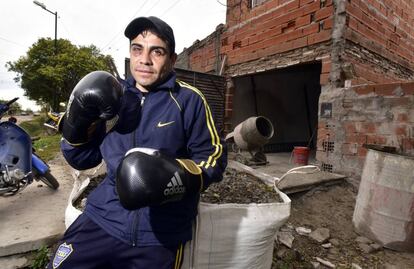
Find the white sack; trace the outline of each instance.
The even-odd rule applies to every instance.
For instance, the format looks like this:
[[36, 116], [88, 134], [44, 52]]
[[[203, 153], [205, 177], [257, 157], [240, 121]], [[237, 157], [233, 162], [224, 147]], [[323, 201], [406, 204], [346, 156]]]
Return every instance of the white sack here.
[[200, 202], [199, 212], [193, 241], [186, 245], [183, 269], [202, 269], [207, 268], [222, 269], [226, 268], [249, 269], [270, 269], [272, 263], [274, 243], [276, 233], [281, 226], [286, 222], [290, 215], [290, 210], [291, 202], [287, 195], [274, 188], [283, 200], [283, 203], [241, 204], [212, 204]]
[[[279, 228], [286, 222], [290, 215], [291, 201], [288, 196], [275, 187], [275, 190], [284, 202], [278, 203], [246, 204], [213, 204], [200, 202], [199, 209], [192, 241], [187, 243], [185, 247], [182, 269], [202, 269], [206, 268], [215, 269], [271, 269], [275, 236]], [[73, 203], [83, 191], [89, 183], [89, 176], [98, 174], [98, 168], [91, 173], [79, 172], [74, 173], [75, 182], [66, 208], [65, 223], [67, 228], [82, 212], [73, 207]], [[269, 175], [265, 175], [265, 183], [270, 185]]]
[[73, 204], [76, 200], [83, 192], [90, 183], [90, 178], [104, 173], [106, 172], [106, 166], [102, 163], [95, 168], [83, 171], [73, 169], [72, 174], [73, 179], [74, 177], [74, 184], [71, 192], [69, 196], [68, 203], [65, 212], [65, 223], [66, 229], [73, 223], [82, 212], [78, 209], [73, 206]]

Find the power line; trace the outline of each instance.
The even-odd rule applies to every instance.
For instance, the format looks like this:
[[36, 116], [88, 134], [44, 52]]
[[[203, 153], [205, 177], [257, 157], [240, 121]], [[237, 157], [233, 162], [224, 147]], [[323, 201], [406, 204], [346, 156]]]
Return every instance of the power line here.
[[233, 5], [232, 6], [225, 4], [222, 3], [218, 0], [216, 0], [216, 2], [223, 6], [231, 8], [233, 8], [241, 4], [242, 0], [241, 0]]
[[132, 17], [131, 20], [134, 19], [141, 10], [146, 4], [148, 1], [149, 0], [146, 0], [143, 5], [139, 8], [137, 10]]
[[[122, 31], [122, 29], [109, 43], [102, 48], [102, 50], [104, 50], [111, 45], [115, 43], [116, 44], [118, 43], [119, 39], [119, 38], [115, 41], [114, 41], [119, 35]], [[170, 7], [166, 9], [160, 17], [171, 11], [171, 9], [181, 1], [182, 0], [176, 0]], [[145, 12], [143, 13], [149, 14], [161, 1], [162, 0], [158, 0]], [[145, 5], [142, 5], [137, 11], [134, 15], [131, 20], [135, 18], [138, 13], [141, 12], [141, 8]], [[114, 49], [117, 50], [122, 46], [118, 46]], [[146, 1], [144, 4], [145, 4], [148, 2]], [[113, 47], [116, 45], [112, 46]], [[109, 47], [108, 50], [110, 49]]]
[[125, 39], [118, 39], [117, 41], [113, 43], [111, 47], [108, 48], [108, 50], [117, 51], [122, 47], [127, 47], [127, 43]]
[[223, 6], [226, 6], [227, 8], [227, 4], [224, 4], [222, 3], [218, 0], [216, 0], [216, 2]]
[[[64, 23], [62, 19], [60, 19], [60, 21], [61, 24], [65, 30], [68, 36], [71, 36], [70, 31], [69, 33], [68, 29]], [[60, 18], [60, 16], [58, 17]]]
[[156, 2], [155, 3], [146, 13], [150, 13], [151, 10], [157, 5], [158, 5], [158, 3], [162, 0], [159, 0]]
[[182, 0], [178, 0], [172, 4], [168, 9], [167, 8], [165, 12], [164, 10], [164, 14], [163, 12], [160, 17], [162, 17], [172, 9], [177, 3], [181, 1]]
[[0, 39], [7, 42], [12, 43], [16, 45], [18, 45], [24, 47], [25, 47], [25, 46], [14, 41], [1, 37], [0, 38]]
[[[106, 45], [102, 47], [101, 51], [102, 51], [111, 45], [114, 40], [118, 38], [118, 36], [124, 31], [121, 29]], [[145, 0], [145, 2], [143, 2], [143, 3], [137, 10], [132, 17], [131, 21], [136, 15], [137, 15], [146, 4], [148, 1], [149, 0]]]

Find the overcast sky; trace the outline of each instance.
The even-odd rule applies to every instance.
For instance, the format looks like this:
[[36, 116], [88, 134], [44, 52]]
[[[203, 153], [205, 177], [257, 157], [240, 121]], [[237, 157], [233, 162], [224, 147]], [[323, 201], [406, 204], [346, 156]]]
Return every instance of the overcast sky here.
[[[176, 42], [176, 53], [181, 52], [185, 47], [189, 47], [197, 39], [201, 40], [214, 31], [217, 25], [225, 22], [226, 7], [224, 6], [225, 0], [65, 0], [38, 0], [53, 12], [58, 11], [57, 37], [70, 40], [74, 45], [96, 45], [103, 54], [111, 54], [115, 60], [118, 70], [121, 75], [125, 73], [123, 64], [124, 58], [128, 56], [128, 40], [124, 37], [123, 32], [126, 26], [133, 18], [141, 16], [157, 16], [166, 21], [174, 30]], [[15, 61], [21, 56], [25, 55], [29, 48], [41, 37], [49, 37], [54, 39], [55, 23], [54, 25], [55, 16], [38, 6], [34, 4], [32, 0], [0, 0], [0, 99], [10, 99], [16, 96], [20, 97], [19, 103], [25, 108], [31, 107], [35, 104], [27, 100], [23, 95], [23, 90], [12, 80], [17, 74], [8, 72], [4, 65], [8, 61]]]

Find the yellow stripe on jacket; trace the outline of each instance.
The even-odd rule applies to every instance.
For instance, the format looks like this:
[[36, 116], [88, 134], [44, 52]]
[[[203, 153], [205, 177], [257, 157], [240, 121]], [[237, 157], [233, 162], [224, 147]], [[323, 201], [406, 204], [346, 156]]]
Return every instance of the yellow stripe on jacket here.
[[207, 169], [211, 166], [213, 168], [216, 164], [217, 159], [221, 156], [223, 148], [223, 146], [221, 145], [219, 136], [215, 127], [215, 126], [211, 111], [205, 98], [201, 91], [194, 87], [184, 82], [177, 80], [178, 84], [182, 87], [188, 88], [198, 94], [202, 99], [204, 104], [206, 117], [207, 121], [207, 126], [210, 133], [211, 138], [211, 142], [213, 146], [215, 149], [213, 153], [208, 158], [206, 162], [201, 162], [200, 165]]

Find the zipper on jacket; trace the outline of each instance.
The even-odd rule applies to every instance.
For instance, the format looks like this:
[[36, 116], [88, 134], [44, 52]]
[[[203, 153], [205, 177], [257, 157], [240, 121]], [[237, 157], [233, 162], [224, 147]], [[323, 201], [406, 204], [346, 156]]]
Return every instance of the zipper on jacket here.
[[[141, 213], [140, 208], [134, 215], [133, 223], [132, 240], [132, 245], [134, 248], [137, 244], [137, 234], [139, 219], [140, 211]], [[136, 127], [133, 133], [133, 147], [134, 149], [137, 145], [136, 144], [136, 135], [137, 129]], [[141, 111], [142, 113], [142, 108], [144, 104], [146, 98], [143, 92], [140, 103], [141, 107]]]
[[138, 211], [134, 216], [133, 222], [133, 226], [132, 241], [132, 245], [134, 248], [137, 244], [137, 230], [138, 226], [139, 214], [140, 211]]
[[144, 94], [143, 95], [141, 99], [140, 105], [143, 106], [145, 101], [145, 97], [146, 98]]

